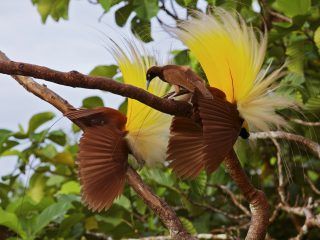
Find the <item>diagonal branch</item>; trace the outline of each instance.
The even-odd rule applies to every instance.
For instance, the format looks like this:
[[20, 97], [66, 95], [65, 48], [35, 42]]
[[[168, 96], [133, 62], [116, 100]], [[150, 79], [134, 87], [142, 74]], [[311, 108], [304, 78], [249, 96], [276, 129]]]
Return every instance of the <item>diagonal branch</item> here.
[[100, 77], [95, 77], [82, 74], [76, 71], [64, 72], [58, 71], [42, 66], [12, 61], [0, 60], [0, 73], [11, 75], [19, 75], [32, 77], [45, 80], [51, 82], [62, 85], [73, 87], [77, 87], [91, 89], [99, 89], [130, 98], [135, 99], [155, 109], [168, 114], [182, 116], [191, 116], [191, 105], [186, 102], [160, 98], [140, 88], [130, 85], [117, 82], [110, 78]]
[[[148, 186], [144, 184], [140, 176], [130, 167], [127, 172], [127, 177], [128, 183], [154, 212], [161, 220], [170, 232], [172, 239], [180, 239], [195, 240], [196, 238], [191, 236], [183, 227], [181, 222], [172, 209], [167, 203], [154, 194], [152, 190]], [[51, 90], [44, 85], [39, 84], [35, 82], [32, 78], [14, 75], [11, 76], [23, 86], [26, 90], [42, 99], [42, 100], [46, 101], [63, 113], [63, 114], [74, 107], [67, 102], [67, 101]], [[0, 66], [7, 65], [3, 62], [10, 60], [1, 52], [0, 52], [0, 59], [1, 61]], [[58, 72], [57, 75], [62, 74]], [[148, 93], [147, 94], [154, 96]]]

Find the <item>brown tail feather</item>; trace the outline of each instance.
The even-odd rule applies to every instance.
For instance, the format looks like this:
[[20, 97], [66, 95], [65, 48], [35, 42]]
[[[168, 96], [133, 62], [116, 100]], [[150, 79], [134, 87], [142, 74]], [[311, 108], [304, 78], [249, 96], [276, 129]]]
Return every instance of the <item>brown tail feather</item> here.
[[[210, 173], [216, 170], [227, 155], [231, 151], [240, 131], [243, 120], [240, 117], [235, 105], [228, 102], [223, 98], [224, 94], [218, 93], [220, 94], [214, 94], [214, 99], [212, 100], [204, 98], [201, 96], [196, 96], [197, 106], [201, 121], [203, 126], [203, 130], [204, 144], [206, 145], [205, 152], [205, 163], [207, 171]], [[214, 93], [215, 91], [210, 91]]]
[[83, 199], [90, 209], [94, 211], [101, 211], [110, 207], [115, 199], [122, 193], [125, 183], [126, 177], [128, 150], [127, 144], [124, 138], [124, 132], [116, 128], [112, 125], [104, 125], [86, 128], [80, 141], [78, 159], [78, 172], [82, 189], [82, 195]]
[[181, 178], [195, 178], [204, 167], [204, 157], [205, 157], [203, 149], [204, 149], [203, 141], [202, 132], [201, 126], [195, 123], [192, 119], [180, 117], [174, 117], [171, 124], [171, 136], [170, 138], [167, 152], [168, 156], [168, 160], [171, 161], [169, 166], [173, 168], [174, 172]]

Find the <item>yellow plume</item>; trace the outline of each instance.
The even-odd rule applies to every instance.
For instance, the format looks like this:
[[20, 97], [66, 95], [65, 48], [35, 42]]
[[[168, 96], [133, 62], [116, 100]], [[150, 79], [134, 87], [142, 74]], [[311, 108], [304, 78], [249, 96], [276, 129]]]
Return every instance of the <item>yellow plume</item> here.
[[267, 43], [267, 36], [258, 31], [258, 39], [252, 27], [247, 25], [243, 19], [238, 15], [234, 15], [220, 8], [215, 8], [213, 15], [207, 15], [203, 13], [196, 13], [194, 18], [181, 24], [178, 29], [168, 30], [175, 34], [193, 53], [200, 63], [206, 75], [210, 85], [223, 91], [226, 95], [229, 102], [236, 103], [241, 116], [248, 122], [249, 126], [255, 128], [263, 130], [269, 130], [273, 125], [280, 126], [285, 125], [285, 121], [275, 113], [275, 109], [291, 106], [292, 101], [276, 95], [274, 88], [270, 86], [280, 77], [280, 70], [275, 71], [266, 78], [266, 70], [261, 70], [265, 55]]
[[[145, 161], [148, 166], [159, 164], [166, 159], [166, 151], [168, 142], [170, 125], [172, 118], [171, 116], [158, 111], [138, 101], [129, 98], [127, 108], [127, 120], [126, 129], [128, 133], [126, 137], [134, 156], [139, 160]], [[146, 85], [146, 72], [148, 68], [156, 64], [155, 59], [149, 55], [142, 45], [138, 45], [131, 41], [125, 40], [126, 51], [123, 51], [118, 45], [114, 44], [112, 51], [122, 73], [123, 79], [126, 84], [130, 84], [144, 89]], [[168, 89], [168, 84], [156, 78], [150, 85], [148, 90], [153, 94], [159, 96], [165, 95]]]

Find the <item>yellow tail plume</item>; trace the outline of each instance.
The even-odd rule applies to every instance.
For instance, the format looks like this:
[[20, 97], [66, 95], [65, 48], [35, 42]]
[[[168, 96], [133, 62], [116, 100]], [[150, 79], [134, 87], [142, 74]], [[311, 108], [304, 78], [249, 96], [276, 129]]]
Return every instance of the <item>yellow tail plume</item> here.
[[[138, 101], [129, 98], [128, 100], [126, 129], [128, 133], [126, 137], [129, 143], [130, 148], [137, 160], [143, 160], [148, 166], [160, 164], [166, 159], [166, 152], [169, 135], [169, 130], [172, 118], [171, 116], [158, 111]], [[112, 48], [112, 51], [122, 73], [123, 79], [126, 84], [130, 84], [141, 88], [145, 88], [146, 78], [146, 72], [148, 68], [156, 64], [155, 58], [150, 56], [146, 50], [140, 45], [136, 44], [132, 41], [125, 41], [127, 52], [123, 51], [120, 47], [114, 44]], [[168, 84], [156, 78], [150, 85], [148, 91], [157, 96], [162, 96], [166, 94], [168, 90]]]
[[257, 31], [257, 35], [252, 26], [248, 26], [243, 19], [239, 15], [235, 15], [220, 8], [216, 8], [211, 16], [203, 13], [195, 13], [195, 18], [184, 22], [176, 29], [168, 29], [173, 33], [191, 50], [201, 64], [210, 85], [223, 91], [226, 95], [228, 101], [237, 104], [240, 115], [246, 120], [250, 127], [263, 130], [267, 130], [274, 126], [281, 126], [285, 125], [286, 121], [275, 113], [275, 109], [287, 107], [294, 105], [292, 101], [277, 95], [274, 91], [273, 83], [281, 76], [281, 68], [266, 76], [267, 70], [261, 70], [265, 56], [267, 41], [267, 35]]

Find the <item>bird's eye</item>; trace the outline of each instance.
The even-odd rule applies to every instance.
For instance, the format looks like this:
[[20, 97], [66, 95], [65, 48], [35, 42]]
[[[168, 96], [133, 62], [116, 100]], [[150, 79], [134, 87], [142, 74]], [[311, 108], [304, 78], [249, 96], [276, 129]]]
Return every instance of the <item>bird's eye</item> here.
[[150, 78], [152, 76], [149, 74], [148, 73], [147, 78]]

